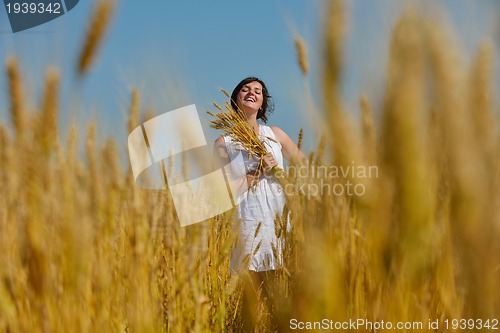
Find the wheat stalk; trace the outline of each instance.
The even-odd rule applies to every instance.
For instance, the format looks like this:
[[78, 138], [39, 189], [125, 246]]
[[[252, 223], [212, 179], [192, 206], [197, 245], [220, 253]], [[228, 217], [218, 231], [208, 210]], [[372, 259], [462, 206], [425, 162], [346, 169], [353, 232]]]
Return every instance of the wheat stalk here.
[[301, 128], [299, 132], [298, 138], [298, 142], [297, 146], [300, 151], [302, 149], [304, 133], [303, 129]]
[[103, 39], [105, 33], [110, 21], [115, 5], [114, 0], [103, 0], [99, 1], [94, 11], [93, 17], [89, 26], [83, 47], [80, 53], [78, 60], [77, 71], [81, 75], [88, 71], [90, 66], [94, 60], [98, 49]]
[[42, 148], [47, 155], [58, 141], [58, 121], [57, 117], [59, 106], [59, 88], [60, 78], [58, 70], [54, 68], [47, 70], [45, 91], [42, 108], [42, 121], [40, 125], [40, 128], [42, 136]]
[[130, 133], [139, 125], [140, 109], [140, 95], [137, 89], [133, 89], [131, 93], [130, 108], [129, 107], [128, 129], [128, 133]]
[[362, 117], [363, 143], [364, 153], [366, 161], [370, 164], [374, 164], [377, 159], [377, 150], [376, 133], [376, 129], [373, 117], [373, 113], [367, 97], [366, 95], [362, 95], [360, 99], [360, 104], [362, 112]]
[[11, 116], [14, 126], [17, 138], [22, 138], [24, 134], [26, 125], [26, 118], [23, 100], [24, 96], [23, 91], [21, 76], [16, 59], [14, 57], [10, 57], [7, 61], [6, 65], [6, 69], [8, 80], [10, 98], [11, 106]]
[[307, 48], [303, 39], [299, 36], [298, 35], [295, 39], [295, 45], [297, 53], [297, 57], [298, 61], [301, 71], [304, 76], [307, 76], [309, 69], [307, 52]]

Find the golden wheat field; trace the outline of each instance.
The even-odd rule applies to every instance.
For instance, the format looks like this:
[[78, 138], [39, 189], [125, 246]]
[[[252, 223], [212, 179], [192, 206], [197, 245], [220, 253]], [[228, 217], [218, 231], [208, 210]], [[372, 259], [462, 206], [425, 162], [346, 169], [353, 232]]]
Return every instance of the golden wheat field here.
[[[401, 16], [392, 31], [386, 86], [380, 111], [359, 91], [362, 116], [356, 121], [343, 107], [339, 92], [345, 18], [343, 2], [331, 0], [325, 13], [321, 90], [310, 95], [321, 95], [320, 110], [309, 110], [319, 116], [324, 135], [309, 155], [309, 165], [328, 172], [306, 175], [290, 172], [288, 182], [302, 189], [332, 188], [337, 184], [359, 184], [364, 193], [297, 192], [287, 197], [293, 225], [292, 232], [285, 232], [283, 221], [276, 220], [277, 232], [285, 236], [284, 267], [268, 278], [265, 297], [258, 299], [244, 282], [245, 277], [231, 276], [228, 265], [235, 236], [231, 229], [235, 212], [229, 212], [198, 224], [182, 228], [177, 221], [169, 190], [145, 190], [136, 186], [131, 171], [120, 163], [119, 148], [127, 144], [110, 140], [97, 144], [98, 123], [74, 124], [65, 139], [59, 130], [60, 74], [57, 68], [47, 69], [42, 102], [35, 111], [25, 99], [25, 84], [15, 57], [3, 59], [3, 80], [8, 81], [11, 123], [0, 124], [0, 332], [239, 332], [249, 327], [257, 332], [320, 331], [380, 332], [389, 331], [411, 332], [500, 331], [500, 124], [492, 74], [494, 47], [485, 41], [471, 63], [463, 63], [445, 28], [413, 11]], [[114, 6], [112, 2], [102, 0], [94, 11], [75, 71], [83, 77], [96, 55]], [[143, 121], [140, 91], [134, 90], [130, 97], [129, 118], [122, 121], [130, 132]], [[330, 171], [354, 165], [376, 167], [376, 176], [366, 177], [353, 172], [331, 178]], [[297, 37], [297, 59], [305, 81], [309, 80], [307, 52], [304, 41]], [[353, 328], [350, 322], [362, 319], [366, 323]], [[300, 147], [303, 135], [296, 133]], [[257, 311], [245, 310], [252, 305]]]

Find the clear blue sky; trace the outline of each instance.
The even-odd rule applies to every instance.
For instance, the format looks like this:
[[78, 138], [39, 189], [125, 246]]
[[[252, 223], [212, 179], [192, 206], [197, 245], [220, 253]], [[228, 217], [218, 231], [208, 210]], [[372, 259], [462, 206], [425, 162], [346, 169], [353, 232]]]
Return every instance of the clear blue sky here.
[[[326, 0], [185, 1], [153, 1], [121, 0], [94, 67], [81, 81], [74, 74], [75, 63], [94, 1], [80, 0], [78, 6], [60, 18], [39, 27], [15, 34], [11, 34], [4, 6], [0, 7], [0, 58], [3, 63], [7, 55], [12, 54], [19, 58], [28, 92], [35, 104], [39, 103], [44, 70], [49, 65], [57, 65], [62, 71], [63, 101], [60, 121], [64, 131], [71, 119], [83, 124], [92, 116], [99, 121], [100, 140], [113, 135], [126, 146], [126, 120], [130, 89], [136, 86], [141, 92], [143, 110], [154, 107], [156, 115], [187, 104], [196, 104], [201, 113], [211, 107], [211, 102], [225, 100], [217, 88], [222, 87], [230, 91], [245, 76], [258, 76], [266, 82], [276, 104], [275, 114], [271, 116], [270, 123], [281, 127], [295, 139], [300, 128], [305, 126], [308, 148], [312, 148], [313, 136], [304, 116], [305, 95], [302, 91], [303, 83], [296, 59], [293, 40], [294, 32], [300, 33], [308, 43], [311, 66], [311, 82], [314, 91], [320, 67], [322, 10]], [[390, 31], [397, 18], [406, 6], [401, 0], [353, 0], [349, 2], [348, 34], [346, 41], [343, 86], [343, 98], [350, 111], [356, 114], [358, 93], [365, 92], [376, 102], [383, 95], [384, 79]], [[431, 1], [414, 1], [419, 8], [425, 3], [438, 3], [446, 12], [464, 48], [470, 53], [484, 37], [499, 41], [500, 26], [496, 20], [500, 13], [500, 0], [453, 0]], [[3, 75], [0, 84], [0, 120], [9, 122], [5, 80]], [[211, 141], [217, 134], [206, 126], [207, 138]], [[498, 65], [495, 70], [498, 79]]]

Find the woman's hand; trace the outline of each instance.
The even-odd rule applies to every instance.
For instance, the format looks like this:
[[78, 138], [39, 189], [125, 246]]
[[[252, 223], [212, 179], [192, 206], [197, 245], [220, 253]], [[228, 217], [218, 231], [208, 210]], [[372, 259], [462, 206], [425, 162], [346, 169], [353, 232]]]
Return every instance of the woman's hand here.
[[247, 185], [248, 189], [249, 189], [256, 183], [256, 179], [254, 178], [256, 178], [253, 174], [249, 173], [247, 175], [246, 173]]
[[263, 173], [258, 171], [259, 170], [255, 170], [251, 171], [246, 174], [247, 184], [249, 189], [253, 186], [263, 177]]
[[269, 153], [262, 157], [262, 160], [264, 168], [265, 171], [269, 171], [274, 167], [278, 165], [278, 164], [274, 157], [272, 153]]
[[262, 161], [263, 169], [263, 173], [262, 170], [255, 170], [251, 171], [246, 174], [247, 182], [249, 188], [256, 184], [258, 181], [264, 177], [264, 172], [270, 171], [273, 167], [277, 166], [278, 164], [271, 152], [262, 157]]

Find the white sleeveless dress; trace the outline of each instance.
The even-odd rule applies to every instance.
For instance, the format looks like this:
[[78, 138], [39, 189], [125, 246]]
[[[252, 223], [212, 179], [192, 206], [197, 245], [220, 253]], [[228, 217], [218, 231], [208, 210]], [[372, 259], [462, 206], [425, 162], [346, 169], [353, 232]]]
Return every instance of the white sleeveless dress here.
[[[231, 269], [234, 272], [244, 269], [255, 271], [275, 270], [283, 264], [282, 251], [282, 241], [276, 237], [275, 226], [275, 219], [277, 214], [282, 215], [285, 203], [285, 197], [283, 189], [276, 179], [270, 175], [265, 175], [258, 183], [245, 193], [238, 206], [238, 218], [241, 222], [237, 231], [239, 235], [237, 243], [232, 252]], [[257, 157], [250, 157], [247, 151], [242, 148], [240, 144], [234, 142], [230, 136], [223, 136], [229, 157], [233, 161], [241, 152], [244, 162], [243, 166], [232, 163], [232, 167], [245, 168], [245, 174], [257, 168], [258, 162]], [[271, 128], [263, 125], [259, 125], [259, 137], [265, 144], [268, 151], [272, 153], [280, 168], [284, 168], [283, 162], [282, 147]], [[276, 252], [277, 258], [273, 255], [273, 244]], [[261, 222], [261, 226], [256, 236], [256, 230]], [[276, 141], [269, 140], [268, 137]]]

